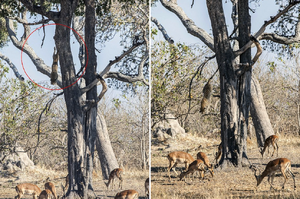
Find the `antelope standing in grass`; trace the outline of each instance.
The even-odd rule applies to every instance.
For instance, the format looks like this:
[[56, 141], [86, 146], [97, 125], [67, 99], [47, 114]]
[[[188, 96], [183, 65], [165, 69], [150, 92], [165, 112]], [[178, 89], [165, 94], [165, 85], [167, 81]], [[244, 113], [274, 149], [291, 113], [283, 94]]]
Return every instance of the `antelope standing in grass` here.
[[53, 195], [55, 199], [57, 199], [56, 190], [55, 185], [53, 183], [49, 182], [45, 183], [44, 187], [45, 185], [45, 190], [50, 190]]
[[139, 195], [137, 191], [133, 190], [124, 190], [124, 191], [117, 193], [114, 199], [138, 199]]
[[39, 199], [51, 199], [51, 195], [53, 195], [51, 191], [48, 189], [46, 189], [42, 191], [39, 196]]
[[117, 168], [112, 171], [111, 172], [109, 176], [109, 179], [107, 183], [105, 183], [107, 187], [108, 190], [109, 187], [111, 183], [112, 185], [112, 190], [114, 186], [114, 182], [115, 178], [118, 178], [119, 180], [119, 189], [122, 189], [123, 178], [122, 176], [124, 172], [125, 171], [121, 168]]
[[214, 175], [213, 165], [209, 163], [211, 162], [209, 160], [205, 153], [201, 152], [200, 151], [197, 155], [197, 159], [198, 159], [202, 160], [209, 170], [211, 174], [212, 178]]
[[22, 196], [26, 194], [34, 196], [33, 197], [33, 199], [38, 199], [36, 198], [40, 195], [41, 191], [41, 190], [37, 185], [29, 183], [21, 183], [23, 184], [18, 184], [15, 189], [16, 189], [17, 194], [19, 194], [14, 198], [16, 199], [20, 199]]
[[277, 143], [279, 139], [279, 137], [275, 135], [272, 135], [270, 136], [265, 140], [264, 147], [261, 151], [260, 149], [260, 152], [262, 156], [262, 158], [263, 158], [264, 153], [267, 147], [268, 147], [268, 155], [270, 152], [270, 146], [272, 145], [274, 150], [272, 154], [273, 157], [275, 150], [277, 150], [277, 157], [278, 155], [278, 148], [279, 148]]
[[251, 167], [252, 170], [254, 170], [254, 174], [257, 181], [257, 187], [261, 183], [264, 178], [264, 177], [268, 176], [268, 181], [271, 187], [269, 188], [271, 189], [273, 188], [272, 184], [276, 172], [281, 172], [284, 178], [284, 182], [282, 186], [282, 190], [283, 189], [287, 179], [287, 175], [289, 175], [293, 178], [294, 184], [294, 189], [296, 189], [295, 180], [295, 176], [291, 170], [291, 161], [286, 158], [279, 158], [274, 160], [273, 160], [268, 163], [265, 169], [260, 175], [256, 175], [257, 170], [259, 170], [256, 167], [252, 166]]
[[194, 161], [189, 165], [189, 166], [187, 171], [181, 173], [179, 177], [181, 181], [183, 177], [184, 178], [187, 175], [191, 173], [193, 174], [195, 171], [199, 171], [201, 175], [201, 178], [204, 179], [204, 172], [206, 171], [204, 161], [200, 160], [202, 159], [198, 159]]
[[169, 153], [167, 157], [169, 161], [168, 173], [169, 175], [169, 180], [171, 179], [170, 174], [170, 170], [172, 169], [176, 174], [178, 177], [178, 174], [175, 169], [175, 168], [177, 165], [178, 164], [185, 164], [185, 170], [187, 171], [189, 164], [191, 164], [195, 159], [189, 154], [185, 152], [180, 151], [177, 151]]

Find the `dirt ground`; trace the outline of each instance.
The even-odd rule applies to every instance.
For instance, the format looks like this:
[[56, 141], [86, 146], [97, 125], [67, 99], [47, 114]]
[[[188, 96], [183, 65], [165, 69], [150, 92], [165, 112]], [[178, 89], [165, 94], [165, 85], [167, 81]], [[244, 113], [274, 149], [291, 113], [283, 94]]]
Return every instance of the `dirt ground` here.
[[[215, 175], [212, 178], [209, 172], [205, 172], [205, 178], [202, 182], [196, 174], [194, 179], [186, 177], [185, 181], [179, 181], [179, 179], [173, 171], [171, 171], [171, 182], [168, 178], [167, 168], [169, 163], [166, 157], [169, 152], [176, 151], [188, 151], [196, 159], [196, 154], [200, 151], [205, 152], [212, 163], [220, 140], [202, 138], [191, 136], [193, 137], [183, 138], [169, 143], [168, 146], [160, 145], [152, 145], [151, 173], [151, 198], [156, 199], [162, 199], [166, 198], [179, 199], [212, 198], [300, 198], [300, 158], [299, 154], [300, 146], [300, 138], [296, 137], [290, 138], [280, 137], [278, 142], [279, 148], [279, 157], [284, 157], [289, 159], [292, 164], [292, 170], [295, 175], [296, 185], [296, 190], [293, 189], [293, 181], [291, 177], [287, 180], [284, 191], [281, 189], [284, 179], [280, 172], [274, 177], [274, 186], [277, 190], [271, 189], [266, 177], [258, 187], [256, 187], [256, 180], [252, 171], [247, 167], [236, 168], [232, 167], [225, 169], [218, 168], [214, 171]], [[251, 163], [257, 166], [262, 172], [269, 161], [277, 158], [275, 153], [275, 157], [268, 157], [271, 155], [266, 155], [267, 151], [262, 159], [256, 144], [256, 140], [248, 140], [248, 156]], [[179, 173], [184, 169], [184, 165], [180, 165], [175, 169]], [[203, 147], [198, 148], [199, 144]], [[269, 152], [273, 152], [272, 148]]]
[[[23, 172], [19, 171], [13, 174], [8, 174], [8, 172], [0, 171], [0, 199], [10, 199], [15, 198], [16, 194], [15, 187], [18, 183], [27, 182], [37, 184], [43, 191], [45, 180], [49, 177], [56, 187], [57, 195], [62, 196], [63, 192], [61, 185], [65, 185], [65, 180], [66, 172], [61, 172], [44, 169], [37, 166], [36, 168]], [[135, 171], [125, 171], [124, 179], [123, 184], [123, 190], [130, 189], [136, 190], [139, 194], [139, 199], [145, 199], [145, 194], [144, 183], [148, 175], [147, 171], [143, 172], [136, 169]], [[107, 190], [106, 185], [103, 183], [108, 181], [106, 180], [102, 180], [102, 176], [96, 172], [94, 172], [93, 177], [93, 187], [97, 198], [105, 199], [108, 198], [113, 198], [118, 192], [123, 191], [118, 189], [119, 182], [117, 178], [115, 181], [115, 185], [114, 190]], [[24, 198], [32, 198], [32, 195], [24, 195], [23, 199]]]

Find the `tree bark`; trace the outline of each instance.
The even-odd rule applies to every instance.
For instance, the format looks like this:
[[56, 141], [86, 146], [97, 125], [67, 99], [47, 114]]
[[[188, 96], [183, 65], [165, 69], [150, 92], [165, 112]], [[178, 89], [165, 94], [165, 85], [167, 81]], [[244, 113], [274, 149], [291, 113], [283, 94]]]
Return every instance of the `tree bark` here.
[[220, 163], [224, 168], [229, 164], [237, 165], [239, 161], [237, 153], [238, 149], [237, 136], [239, 124], [238, 117], [238, 108], [237, 100], [238, 84], [237, 86], [238, 79], [235, 73], [234, 66], [238, 64], [236, 64], [234, 58], [234, 54], [229, 41], [227, 29], [221, 0], [214, 1], [212, 0], [207, 0], [207, 5], [211, 22], [213, 32], [214, 40], [214, 48], [219, 69], [220, 75], [220, 83], [221, 105], [221, 135], [223, 151], [222, 156]]
[[259, 82], [256, 78], [252, 76], [251, 81], [251, 100], [252, 102], [250, 107], [250, 111], [255, 129], [256, 136], [257, 138], [257, 142], [259, 147], [263, 147], [265, 139], [269, 137], [270, 135], [274, 135], [274, 132], [268, 115], [266, 109], [262, 93]]
[[108, 179], [109, 175], [110, 172], [114, 169], [119, 167], [118, 163], [112, 148], [110, 144], [110, 141], [105, 120], [102, 114], [98, 111], [97, 118], [97, 123], [96, 127], [97, 127], [96, 133], [97, 131], [96, 142], [96, 150], [97, 150], [101, 165], [102, 173], [104, 179]]
[[66, 26], [56, 26], [55, 37], [54, 37], [56, 46], [59, 51], [60, 63], [62, 78], [63, 80], [64, 96], [67, 108], [68, 134], [68, 159], [69, 181], [69, 188], [66, 194], [67, 198], [77, 198], [79, 197], [86, 198], [87, 182], [89, 182], [87, 171], [90, 166], [88, 164], [87, 157], [91, 154], [88, 148], [88, 142], [86, 132], [85, 114], [82, 109], [80, 101], [81, 93], [78, 84], [75, 84], [69, 87], [68, 86], [75, 82], [77, 79], [71, 51], [70, 40], [70, 29], [72, 17], [77, 5], [77, 1], [70, 2], [68, 1], [61, 1], [61, 7], [60, 18], [56, 22]]
[[[93, 191], [92, 183], [92, 179], [93, 163], [95, 143], [96, 133], [96, 125], [97, 109], [97, 105], [92, 106], [88, 103], [94, 104], [97, 100], [97, 86], [96, 85], [86, 93], [86, 105], [91, 107], [85, 114], [85, 123], [86, 127], [85, 132], [85, 138], [87, 150], [90, 154], [85, 154], [86, 168], [85, 178], [83, 182], [84, 184], [83, 198], [88, 198], [89, 194], [89, 190]], [[87, 47], [87, 51], [85, 51], [85, 63], [87, 63], [86, 72], [84, 75], [84, 78], [87, 85], [91, 84], [96, 78], [97, 58], [95, 52], [95, 26], [96, 22], [95, 1], [93, 0], [85, 0], [85, 4], [87, 12], [85, 12], [85, 42]]]
[[[238, 105], [239, 109], [238, 122], [238, 150], [239, 155], [238, 160], [238, 165], [243, 165], [243, 158], [247, 158], [247, 146], [246, 139], [247, 141], [248, 118], [251, 100], [250, 98], [251, 82], [251, 69], [244, 72], [245, 73], [238, 78]], [[238, 1], [238, 34], [239, 48], [241, 48], [249, 42], [250, 40], [251, 18], [249, 14], [249, 4], [248, 0]], [[240, 55], [239, 60], [240, 63], [248, 64], [251, 63], [251, 50], [249, 47], [244, 53]]]

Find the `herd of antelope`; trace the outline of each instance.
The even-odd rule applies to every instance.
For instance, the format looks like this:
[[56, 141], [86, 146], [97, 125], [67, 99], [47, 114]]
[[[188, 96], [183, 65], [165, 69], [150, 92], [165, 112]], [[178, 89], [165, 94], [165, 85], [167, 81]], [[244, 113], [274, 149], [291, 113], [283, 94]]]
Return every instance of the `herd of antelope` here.
[[[195, 160], [191, 154], [181, 151], [176, 151], [168, 154], [169, 165], [168, 170], [169, 180], [171, 180], [170, 173], [171, 168], [176, 174], [179, 178], [181, 180], [186, 176], [191, 173], [193, 174], [195, 171], [199, 171], [203, 180], [204, 178], [204, 172], [208, 170], [213, 178], [214, 174], [214, 169], [213, 171], [214, 166], [210, 163], [205, 153], [201, 152], [197, 153], [197, 159]], [[296, 189], [295, 176], [291, 170], [291, 162], [286, 158], [278, 158], [271, 161], [266, 165], [265, 170], [260, 174], [256, 174], [259, 172], [257, 167], [253, 165], [250, 166], [250, 168], [254, 173], [257, 183], [257, 187], [261, 183], [264, 177], [268, 176], [268, 180], [271, 189], [274, 189], [273, 184], [273, 180], [276, 172], [281, 172], [284, 178], [284, 182], [281, 189], [284, 189], [284, 186], [289, 175], [293, 178], [294, 184], [294, 190]], [[265, 140], [264, 147], [260, 151], [262, 158], [267, 148], [269, 154], [271, 145], [273, 146], [273, 152], [271, 156], [273, 156], [276, 150], [278, 155], [278, 144], [277, 144], [279, 137], [275, 135], [271, 135]], [[175, 169], [177, 164], [185, 164], [185, 170], [179, 176]], [[216, 164], [222, 153], [222, 142], [218, 147], [218, 151], [215, 158]]]
[[[27, 183], [18, 184], [16, 187], [16, 191], [18, 195], [14, 198], [16, 199], [20, 199], [23, 195], [27, 194], [33, 196], [33, 199], [49, 199], [53, 198], [55, 199], [59, 199], [59, 196], [56, 195], [56, 190], [55, 186], [52, 182], [48, 182], [44, 184], [45, 189], [43, 191], [36, 185], [35, 184]], [[123, 179], [124, 170], [121, 168], [117, 168], [110, 172], [109, 178], [107, 183], [105, 183], [107, 187], [108, 190], [111, 184], [111, 189], [113, 189], [114, 185], [114, 181], [117, 177], [119, 180], [119, 189], [122, 189]], [[115, 194], [117, 195], [113, 198], [116, 199], [138, 199], [139, 195], [137, 191], [133, 190], [125, 190]], [[149, 179], [148, 177], [145, 181], [145, 191], [146, 197], [149, 197]], [[64, 192], [66, 188], [69, 184], [69, 175], [65, 176], [66, 181], [65, 186], [62, 186]]]

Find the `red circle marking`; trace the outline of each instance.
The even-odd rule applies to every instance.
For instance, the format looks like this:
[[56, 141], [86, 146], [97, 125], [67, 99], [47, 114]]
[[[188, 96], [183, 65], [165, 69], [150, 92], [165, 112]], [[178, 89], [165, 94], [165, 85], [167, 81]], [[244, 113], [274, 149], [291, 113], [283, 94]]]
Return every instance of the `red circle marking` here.
[[[78, 34], [75, 30], [68, 26], [61, 24], [53, 23], [51, 24], [46, 24], [41, 26], [37, 28], [32, 32], [30, 34], [26, 39], [24, 43], [23, 44], [21, 51], [21, 62], [23, 70], [28, 78], [36, 85], [42, 88], [49, 90], [62, 90], [69, 87], [73, 85], [78, 81], [81, 79], [85, 72], [87, 67], [88, 61], [88, 52], [86, 44], [81, 35]], [[49, 26], [50, 25], [58, 25], [63, 26], [68, 28], [77, 34], [80, 38], [84, 44], [86, 49], [86, 64], [84, 69], [81, 75], [75, 82], [70, 85], [66, 86], [67, 87], [57, 89], [53, 89], [45, 87], [42, 86], [33, 81], [29, 76], [26, 71], [24, 67], [22, 56], [24, 46], [29, 38], [35, 31], [47, 26]]]

